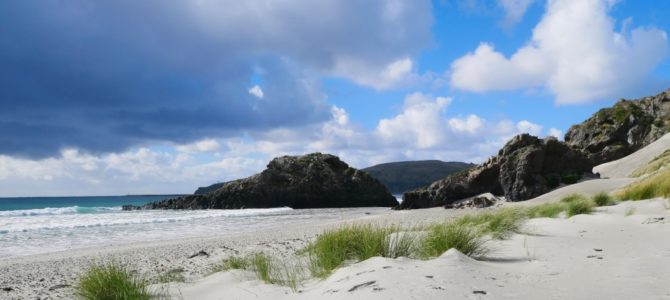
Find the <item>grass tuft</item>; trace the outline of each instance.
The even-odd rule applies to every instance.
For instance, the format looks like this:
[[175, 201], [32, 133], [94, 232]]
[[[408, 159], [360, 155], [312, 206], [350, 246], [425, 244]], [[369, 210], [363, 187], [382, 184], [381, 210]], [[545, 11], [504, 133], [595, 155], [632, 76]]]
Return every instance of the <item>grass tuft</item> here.
[[263, 253], [258, 253], [253, 256], [250, 264], [253, 270], [256, 274], [258, 278], [267, 283], [275, 283], [275, 280], [271, 277], [270, 272], [272, 268], [270, 261], [270, 258]]
[[566, 208], [564, 203], [546, 203], [538, 205], [532, 206], [526, 209], [526, 214], [528, 218], [538, 218], [542, 217], [547, 218], [555, 218], [559, 216]]
[[566, 207], [566, 213], [567, 217], [570, 217], [581, 214], [589, 214], [593, 212], [595, 206], [593, 202], [585, 198], [583, 198], [573, 201], [567, 202]]
[[658, 171], [664, 167], [670, 164], [670, 149], [666, 150], [660, 155], [655, 158], [647, 164], [637, 169], [630, 174], [633, 177], [640, 177], [645, 175], [652, 174]]
[[473, 257], [480, 257], [485, 255], [490, 251], [485, 245], [485, 240], [482, 239], [481, 232], [476, 229], [470, 228], [459, 222], [450, 222], [452, 223], [439, 224], [431, 226], [425, 237], [421, 240], [419, 252], [420, 256], [424, 258], [436, 257], [450, 249], [454, 248], [464, 254]]
[[580, 194], [572, 194], [561, 198], [560, 202], [565, 203], [570, 203], [578, 201], [583, 201], [588, 199], [584, 196]]
[[303, 278], [303, 266], [287, 260], [279, 260], [262, 253], [256, 253], [250, 260], [249, 266], [254, 272], [259, 279], [267, 283], [288, 286], [296, 292], [298, 287]]
[[123, 299], [128, 300], [136, 300], [150, 299], [151, 295], [148, 290], [148, 281], [131, 272], [124, 266], [117, 263], [110, 263], [102, 265], [92, 265], [79, 280], [78, 284], [75, 286], [76, 292], [82, 299], [109, 300]]
[[606, 206], [610, 205], [615, 204], [615, 202], [609, 194], [602, 192], [593, 196], [592, 199], [593, 203], [597, 206]]
[[666, 170], [659, 172], [640, 181], [630, 184], [621, 191], [616, 194], [616, 198], [621, 201], [626, 200], [639, 200], [650, 199], [658, 197], [662, 197], [666, 198], [670, 197], [670, 169], [666, 169]]
[[344, 226], [338, 229], [327, 231], [317, 237], [315, 241], [306, 248], [310, 263], [311, 272], [318, 277], [324, 277], [348, 261], [361, 261], [376, 256], [396, 258], [402, 256], [410, 256], [413, 252], [416, 235], [401, 228], [397, 226], [389, 226], [385, 227], [366, 224], [368, 225], [356, 225]]
[[183, 274], [184, 270], [180, 268], [176, 268], [178, 269], [172, 269], [159, 276], [158, 280], [160, 283], [179, 282], [183, 282], [187, 281]]
[[521, 208], [503, 208], [493, 212], [485, 212], [472, 215], [466, 215], [456, 220], [455, 223], [465, 226], [473, 226], [478, 228], [482, 234], [488, 234], [495, 239], [505, 239], [511, 234], [520, 230], [521, 223], [526, 217], [526, 213]]

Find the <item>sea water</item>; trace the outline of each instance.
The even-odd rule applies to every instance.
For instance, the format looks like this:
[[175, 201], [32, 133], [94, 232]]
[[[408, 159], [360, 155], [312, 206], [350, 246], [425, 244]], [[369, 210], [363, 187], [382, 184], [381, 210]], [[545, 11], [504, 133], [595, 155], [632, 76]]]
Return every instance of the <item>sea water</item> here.
[[0, 198], [0, 259], [92, 247], [123, 245], [140, 242], [161, 241], [181, 238], [223, 236], [227, 234], [245, 232], [268, 228], [277, 228], [290, 224], [308, 224], [316, 220], [336, 220], [381, 210], [385, 208], [310, 209], [296, 210], [286, 207], [263, 209], [219, 210], [156, 210], [122, 211], [121, 206], [127, 204], [140, 205], [153, 201], [169, 198], [174, 196], [115, 196], [111, 197], [46, 197], [24, 198]]

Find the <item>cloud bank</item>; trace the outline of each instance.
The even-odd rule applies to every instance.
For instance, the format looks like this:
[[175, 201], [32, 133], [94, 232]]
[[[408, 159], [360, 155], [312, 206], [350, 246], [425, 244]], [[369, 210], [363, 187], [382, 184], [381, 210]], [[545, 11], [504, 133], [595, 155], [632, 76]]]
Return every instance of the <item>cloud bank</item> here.
[[545, 88], [554, 95], [557, 104], [576, 104], [616, 97], [620, 97], [640, 88], [646, 84], [652, 71], [668, 53], [667, 33], [654, 27], [638, 27], [630, 29], [624, 26], [621, 31], [615, 31], [615, 20], [608, 16], [608, 11], [617, 1], [605, 0], [548, 0], [545, 15], [534, 29], [532, 39], [524, 46], [508, 57], [496, 50], [492, 44], [483, 42], [472, 52], [454, 61], [451, 66], [450, 84], [453, 88], [475, 92], [502, 91], [511, 90]]
[[[118, 152], [150, 143], [169, 142], [183, 144], [206, 138], [216, 138], [237, 135], [243, 132], [280, 127], [298, 127], [328, 120], [330, 107], [320, 85], [322, 76], [338, 76], [377, 89], [391, 88], [415, 75], [412, 57], [431, 40], [432, 9], [429, 1], [404, 1], [390, 0], [368, 1], [217, 1], [213, 0], [165, 1], [36, 1], [8, 0], [0, 4], [0, 148], [0, 154], [37, 158], [59, 155], [63, 149], [75, 148], [90, 153]], [[252, 83], [252, 78], [261, 78], [260, 83]]]

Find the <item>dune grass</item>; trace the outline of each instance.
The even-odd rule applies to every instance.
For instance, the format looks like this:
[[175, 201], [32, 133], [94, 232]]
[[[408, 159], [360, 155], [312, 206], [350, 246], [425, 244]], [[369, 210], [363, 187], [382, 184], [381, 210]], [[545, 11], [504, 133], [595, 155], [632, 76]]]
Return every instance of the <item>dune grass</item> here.
[[466, 223], [450, 222], [451, 223], [437, 224], [430, 227], [426, 235], [421, 240], [419, 248], [419, 256], [425, 259], [438, 256], [450, 249], [454, 248], [464, 254], [473, 257], [481, 257], [488, 253], [489, 249], [485, 245], [485, 241], [482, 237], [482, 232], [474, 228], [469, 228]]
[[567, 217], [570, 217], [581, 214], [589, 214], [593, 212], [595, 205], [591, 200], [584, 198], [576, 200], [566, 203], [566, 213]]
[[417, 235], [405, 232], [407, 230], [397, 226], [379, 226], [367, 224], [365, 225], [351, 225], [332, 230], [328, 230], [316, 238], [316, 240], [307, 247], [307, 252], [310, 262], [310, 266], [312, 274], [319, 277], [324, 277], [347, 261], [361, 261], [376, 256], [396, 258], [402, 256], [411, 256]]
[[216, 265], [212, 268], [212, 272], [218, 272], [231, 270], [236, 269], [247, 270], [250, 264], [249, 259], [244, 257], [238, 256], [230, 256], [222, 261], [221, 263]]
[[526, 208], [526, 216], [529, 218], [554, 218], [558, 217], [561, 213], [565, 211], [565, 203], [546, 203], [537, 205]]
[[139, 300], [150, 299], [151, 295], [148, 289], [148, 282], [144, 279], [128, 270], [127, 267], [117, 263], [107, 263], [109, 264], [95, 265], [91, 266], [79, 280], [75, 287], [77, 295], [84, 299], [107, 300], [114, 300], [118, 299], [131, 300]]
[[615, 201], [609, 194], [602, 192], [596, 194], [591, 198], [593, 202], [596, 206], [606, 206], [610, 205], [615, 204]]
[[460, 225], [477, 227], [480, 233], [489, 235], [495, 239], [502, 239], [506, 238], [513, 233], [519, 231], [521, 222], [526, 218], [526, 214], [522, 208], [503, 208], [492, 212], [484, 212], [472, 215], [466, 215], [456, 220], [455, 223]]
[[660, 155], [654, 158], [652, 161], [645, 165], [640, 167], [634, 171], [630, 175], [633, 177], [640, 177], [645, 175], [652, 174], [656, 172], [662, 168], [670, 164], [670, 149], [666, 150]]
[[568, 195], [560, 199], [560, 202], [563, 203], [570, 203], [578, 201], [583, 201], [588, 199], [583, 195], [579, 194], [570, 194], [572, 195]]
[[295, 257], [286, 259], [279, 259], [261, 252], [255, 254], [250, 258], [248, 267], [256, 274], [257, 278], [267, 283], [287, 286], [296, 292], [300, 282], [304, 279], [303, 273], [304, 266], [297, 261]]
[[666, 169], [651, 176], [629, 185], [615, 195], [618, 200], [639, 200], [650, 199], [658, 197], [670, 197], [670, 169]]
[[184, 270], [180, 268], [176, 269], [172, 269], [159, 276], [158, 280], [160, 283], [179, 282], [183, 282], [187, 281], [183, 274]]

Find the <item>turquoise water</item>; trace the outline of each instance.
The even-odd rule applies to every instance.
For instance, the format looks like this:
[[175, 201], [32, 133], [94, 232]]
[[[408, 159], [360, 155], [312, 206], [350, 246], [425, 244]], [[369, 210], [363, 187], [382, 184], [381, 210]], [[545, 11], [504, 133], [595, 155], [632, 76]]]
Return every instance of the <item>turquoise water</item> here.
[[150, 196], [105, 196], [83, 197], [28, 197], [6, 198], [0, 198], [0, 211], [17, 210], [33, 210], [49, 208], [58, 208], [77, 207], [84, 211], [85, 208], [108, 207], [119, 207], [126, 204], [141, 205], [154, 201], [175, 197], [174, 195], [152, 195]]
[[340, 220], [388, 210], [388, 208], [309, 209], [303, 210], [294, 210], [289, 207], [260, 209], [218, 210], [156, 210], [122, 211], [121, 206], [127, 204], [140, 205], [153, 201], [174, 197], [175, 196], [113, 196], [111, 197], [43, 197], [21, 198], [0, 198], [0, 259], [92, 247], [100, 247], [195, 237], [209, 237], [262, 229], [280, 228], [290, 224], [310, 224], [317, 220]]

